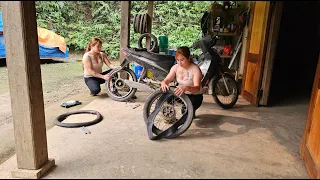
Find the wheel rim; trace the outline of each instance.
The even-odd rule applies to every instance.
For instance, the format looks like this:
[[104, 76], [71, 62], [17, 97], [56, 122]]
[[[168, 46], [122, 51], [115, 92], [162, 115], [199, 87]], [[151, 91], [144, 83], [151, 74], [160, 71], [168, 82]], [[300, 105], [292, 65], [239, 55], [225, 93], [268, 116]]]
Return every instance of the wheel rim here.
[[[154, 127], [153, 129], [155, 134], [158, 134], [165, 130], [169, 128], [176, 122], [185, 114], [183, 113], [187, 113], [187, 103], [182, 99], [176, 96], [172, 96], [161, 105], [159, 113], [156, 116], [154, 120]], [[147, 111], [147, 117], [149, 117], [151, 113], [155, 110], [155, 106], [157, 102], [162, 94], [161, 94], [154, 98], [154, 99], [149, 105]], [[178, 129], [184, 125], [184, 123], [177, 128]]]
[[[132, 74], [127, 71], [123, 70], [113, 74], [111, 77], [111, 79], [107, 82], [110, 90], [111, 95], [117, 98], [124, 98], [128, 96], [134, 89], [134, 88], [128, 86], [124, 81], [124, 80], [135, 81]], [[128, 79], [124, 79], [121, 77], [128, 77]], [[122, 76], [119, 75], [122, 74]]]
[[218, 100], [223, 104], [227, 105], [230, 104], [236, 99], [237, 95], [237, 85], [234, 80], [229, 78], [231, 77], [226, 76], [222, 76], [217, 82], [217, 83], [214, 90]]

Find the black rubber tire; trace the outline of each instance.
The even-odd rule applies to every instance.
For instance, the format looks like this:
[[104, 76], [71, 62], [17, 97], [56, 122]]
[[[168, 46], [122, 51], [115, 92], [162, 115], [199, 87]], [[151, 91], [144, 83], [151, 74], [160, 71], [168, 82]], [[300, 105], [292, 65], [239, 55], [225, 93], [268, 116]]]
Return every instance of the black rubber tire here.
[[141, 14], [137, 14], [134, 25], [134, 29], [135, 28], [137, 33], [140, 33], [139, 28], [141, 16]]
[[[73, 128], [85, 126], [89, 126], [95, 124], [99, 122], [103, 119], [102, 115], [97, 111], [93, 110], [81, 110], [77, 111], [69, 112], [59, 115], [55, 120], [54, 123], [59, 126], [69, 128]], [[69, 116], [74, 114], [94, 114], [98, 116], [93, 120], [88, 122], [76, 123], [62, 123], [62, 121], [66, 119]]]
[[135, 26], [135, 25], [137, 14], [135, 14], [133, 18], [133, 25], [134, 33], [137, 33]]
[[[192, 124], [193, 118], [193, 107], [191, 102], [188, 96], [184, 94], [179, 97], [186, 103], [188, 113], [187, 118], [185, 122], [174, 134], [166, 138], [174, 138], [181, 135], [182, 134], [186, 131], [187, 131], [191, 124]], [[147, 124], [149, 115], [150, 115], [150, 106], [157, 98], [163, 94], [162, 90], [160, 89], [151, 94], [147, 99], [144, 105], [143, 114], [145, 124]], [[155, 133], [157, 135], [162, 131], [158, 129], [156, 132], [152, 132]], [[174, 93], [173, 91], [169, 90], [168, 93]]]
[[158, 42], [157, 39], [153, 34], [149, 33], [145, 33], [141, 35], [138, 40], [138, 47], [139, 49], [143, 49], [142, 42], [143, 38], [147, 37], [148, 35], [154, 42], [150, 50], [149, 51], [149, 52], [153, 52], [156, 48], [158, 46]]
[[223, 75], [230, 80], [231, 80], [232, 84], [233, 82], [236, 88], [236, 95], [232, 102], [229, 104], [225, 104], [221, 103], [217, 96], [216, 92], [215, 94], [215, 89], [218, 82], [218, 80], [222, 78], [222, 75], [221, 74], [214, 79], [212, 83], [212, 95], [215, 102], [216, 103], [222, 108], [225, 109], [229, 109], [233, 107], [236, 103], [238, 99], [239, 94], [239, 90], [238, 85], [232, 76], [228, 74], [224, 73]]
[[143, 33], [144, 29], [143, 31], [144, 25], [144, 20], [145, 16], [146, 15], [142, 14], [140, 19], [139, 28], [139, 33], [142, 34], [143, 34]]
[[144, 20], [143, 25], [144, 25], [143, 29], [142, 34], [147, 32], [147, 25], [148, 19], [147, 21], [148, 17], [148, 14], [145, 14], [144, 16]]
[[[130, 93], [124, 97], [119, 97], [114, 95], [111, 91], [109, 86], [109, 82], [107, 80], [105, 83], [106, 90], [106, 94], [107, 92], [108, 96], [112, 98], [113, 100], [122, 102], [131, 99], [133, 95], [134, 95], [137, 90], [137, 88], [132, 88]], [[137, 78], [135, 74], [132, 70], [128, 68], [125, 68], [121, 70], [124, 71], [125, 71], [129, 73], [133, 80], [133, 81], [137, 82]]]

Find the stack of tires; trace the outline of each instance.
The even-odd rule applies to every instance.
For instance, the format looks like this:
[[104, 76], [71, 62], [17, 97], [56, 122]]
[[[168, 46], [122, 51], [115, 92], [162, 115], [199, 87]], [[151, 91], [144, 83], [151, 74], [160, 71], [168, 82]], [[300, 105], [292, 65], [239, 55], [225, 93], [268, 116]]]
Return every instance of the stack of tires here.
[[150, 16], [147, 14], [137, 14], [135, 15], [134, 16], [133, 23], [134, 29], [134, 33], [138, 33], [143, 34], [147, 32], [147, 26], [149, 22], [150, 24]]

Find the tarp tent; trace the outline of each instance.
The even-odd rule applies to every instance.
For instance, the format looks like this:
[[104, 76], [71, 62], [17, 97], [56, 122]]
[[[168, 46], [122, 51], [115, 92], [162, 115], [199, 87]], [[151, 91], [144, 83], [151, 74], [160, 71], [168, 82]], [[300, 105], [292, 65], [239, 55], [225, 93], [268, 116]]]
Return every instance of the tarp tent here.
[[[68, 56], [68, 49], [65, 42], [64, 38], [60, 36], [55, 33], [44, 28], [38, 27], [37, 29], [38, 33], [39, 51], [40, 58], [67, 58]], [[0, 58], [6, 58], [5, 45], [3, 31], [2, 14], [0, 11]]]

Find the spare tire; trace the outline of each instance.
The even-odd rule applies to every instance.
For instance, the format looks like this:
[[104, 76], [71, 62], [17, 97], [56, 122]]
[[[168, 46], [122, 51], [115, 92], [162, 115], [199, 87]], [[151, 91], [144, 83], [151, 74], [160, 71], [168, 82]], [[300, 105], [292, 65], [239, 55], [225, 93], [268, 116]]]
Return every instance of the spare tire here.
[[141, 16], [139, 24], [139, 33], [142, 34], [144, 33], [144, 26], [145, 28], [144, 24], [145, 14], [141, 14]]
[[139, 28], [140, 22], [141, 14], [137, 14], [135, 20], [134, 24], [134, 28], [137, 33], [141, 33], [139, 32]]
[[143, 38], [147, 37], [148, 35], [151, 39], [151, 40], [155, 41], [154, 42], [150, 50], [149, 51], [149, 52], [153, 52], [156, 48], [158, 46], [158, 42], [157, 39], [153, 34], [149, 33], [146, 33], [142, 34], [138, 40], [138, 48], [141, 49], [143, 48], [142, 43]]
[[137, 14], [135, 14], [133, 20], [133, 28], [134, 26], [133, 30], [134, 28], [134, 33], [137, 33], [135, 26], [135, 25]]

